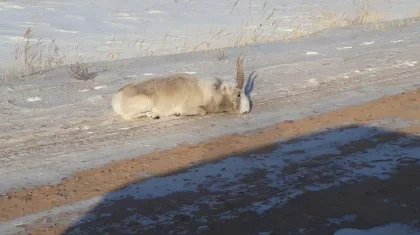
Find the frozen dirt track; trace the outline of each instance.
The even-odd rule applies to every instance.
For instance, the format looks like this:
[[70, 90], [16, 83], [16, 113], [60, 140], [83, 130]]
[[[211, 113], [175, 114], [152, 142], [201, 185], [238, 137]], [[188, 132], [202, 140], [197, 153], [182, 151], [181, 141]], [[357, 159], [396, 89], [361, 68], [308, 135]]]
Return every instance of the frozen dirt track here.
[[[13, 186], [18, 187], [59, 181], [62, 177], [68, 177], [72, 172], [102, 165], [110, 161], [133, 157], [154, 151], [166, 149], [182, 143], [197, 143], [219, 135], [243, 132], [263, 127], [282, 120], [299, 118], [313, 113], [326, 111], [350, 104], [356, 104], [389, 94], [394, 94], [405, 89], [412, 89], [418, 82], [420, 67], [418, 56], [420, 48], [419, 23], [407, 27], [383, 32], [363, 32], [363, 26], [322, 32], [314, 39], [285, 43], [264, 44], [259, 46], [229, 49], [226, 53], [228, 59], [219, 62], [213, 53], [198, 53], [136, 59], [96, 65], [98, 73], [95, 79], [85, 82], [71, 79], [65, 69], [50, 72], [44, 80], [15, 81], [3, 82], [0, 88], [3, 119], [0, 132], [0, 177], [9, 179], [0, 183], [0, 193], [4, 193]], [[151, 74], [167, 74], [173, 72], [195, 72], [201, 77], [218, 76], [224, 79], [234, 79], [236, 56], [245, 53], [244, 68], [246, 75], [255, 80], [252, 93], [253, 109], [247, 116], [219, 115], [203, 117], [151, 120], [143, 119], [133, 122], [125, 122], [113, 114], [110, 106], [111, 94], [129, 82], [148, 78]]]
[[[288, 231], [292, 234], [299, 234], [300, 229], [331, 233], [337, 227], [326, 226], [322, 221], [308, 222], [315, 217], [333, 221], [344, 216], [345, 223], [354, 223], [361, 228], [397, 221], [411, 225], [419, 208], [418, 202], [398, 195], [418, 195], [418, 183], [405, 180], [417, 177], [419, 118], [418, 92], [414, 91], [395, 99], [373, 102], [372, 106], [356, 106], [343, 113], [317, 114], [368, 102], [380, 97], [417, 89], [420, 83], [420, 69], [418, 61], [420, 36], [419, 22], [403, 27], [377, 32], [365, 32], [363, 26], [323, 31], [316, 36], [307, 40], [228, 49], [226, 53], [227, 59], [220, 61], [211, 53], [197, 53], [134, 59], [110, 63], [95, 64], [98, 74], [92, 81], [82, 82], [72, 80], [64, 70], [50, 71], [44, 80], [32, 80], [22, 83], [5, 82], [1, 84], [3, 122], [0, 137], [1, 157], [0, 178], [1, 194], [0, 213], [2, 234], [9, 232], [58, 233], [71, 223], [83, 219], [74, 229], [90, 234], [104, 233], [123, 234], [135, 231], [149, 234], [182, 234], [213, 233], [225, 231], [250, 233]], [[204, 77], [217, 76], [231, 80], [235, 72], [234, 61], [240, 53], [245, 53], [244, 70], [254, 82], [252, 97], [253, 109], [249, 116], [213, 115], [205, 117], [163, 119], [159, 120], [140, 119], [134, 122], [125, 122], [113, 115], [109, 104], [112, 93], [128, 82], [170, 72], [195, 72]], [[388, 199], [399, 200], [398, 218], [366, 222], [362, 211], [355, 211], [358, 204], [347, 210], [341, 201], [336, 202], [337, 211], [317, 215], [321, 200], [306, 200], [298, 197], [325, 198], [340, 192], [344, 201], [357, 197], [350, 192], [365, 192], [365, 187], [374, 200], [392, 204]], [[239, 134], [286, 121], [309, 117], [301, 123], [286, 122], [257, 136]], [[184, 146], [154, 154], [156, 150], [164, 150], [182, 144], [196, 144], [224, 134], [232, 134], [207, 144]], [[192, 163], [227, 158], [213, 165], [204, 165], [188, 170]], [[384, 180], [343, 186], [347, 182], [358, 182], [365, 178], [378, 177]], [[182, 169], [178, 174], [136, 182], [149, 176], [164, 175]], [[291, 206], [300, 200], [312, 202], [314, 209], [310, 206]], [[391, 188], [407, 181], [407, 187], [399, 189], [396, 196]], [[395, 176], [388, 176], [392, 170], [407, 165], [407, 170], [397, 172]], [[294, 217], [288, 213], [288, 206], [302, 211]], [[19, 188], [33, 185], [32, 189], [7, 192], [13, 187]], [[40, 184], [57, 183], [64, 177], [70, 177], [57, 185], [35, 187]], [[116, 215], [124, 223], [112, 224]], [[389, 194], [372, 191], [376, 186]], [[108, 162], [142, 156], [134, 159], [111, 163]], [[265, 146], [282, 140], [290, 142]], [[113, 192], [131, 182], [128, 188]], [[380, 204], [378, 213], [386, 206]], [[250, 221], [258, 224], [252, 228]]]

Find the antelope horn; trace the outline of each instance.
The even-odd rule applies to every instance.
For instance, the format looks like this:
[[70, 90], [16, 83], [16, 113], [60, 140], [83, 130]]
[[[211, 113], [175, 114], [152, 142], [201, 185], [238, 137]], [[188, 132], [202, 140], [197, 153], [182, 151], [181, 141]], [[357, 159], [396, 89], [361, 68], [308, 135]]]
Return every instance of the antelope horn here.
[[236, 83], [237, 81], [236, 87], [240, 89], [242, 89], [244, 84], [244, 74], [242, 65], [243, 61], [243, 57], [241, 56], [242, 57], [238, 57], [236, 62], [237, 68], [237, 72]]

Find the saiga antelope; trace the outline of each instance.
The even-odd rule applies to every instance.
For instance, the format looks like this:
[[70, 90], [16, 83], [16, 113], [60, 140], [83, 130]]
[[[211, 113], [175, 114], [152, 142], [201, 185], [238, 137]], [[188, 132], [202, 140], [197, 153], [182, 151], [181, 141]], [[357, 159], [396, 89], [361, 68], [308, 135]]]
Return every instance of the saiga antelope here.
[[175, 74], [155, 77], [144, 81], [128, 84], [117, 91], [114, 95], [112, 101], [112, 107], [115, 112], [120, 115], [126, 120], [132, 119], [143, 116], [147, 116], [156, 119], [164, 116], [177, 115], [175, 116], [198, 115], [206, 115], [209, 113], [221, 113], [221, 112], [245, 114], [250, 112], [250, 100], [243, 88], [244, 84], [243, 58], [239, 57], [236, 61], [237, 70], [236, 83], [224, 81], [218, 78], [206, 79], [201, 79], [196, 76], [188, 74]]

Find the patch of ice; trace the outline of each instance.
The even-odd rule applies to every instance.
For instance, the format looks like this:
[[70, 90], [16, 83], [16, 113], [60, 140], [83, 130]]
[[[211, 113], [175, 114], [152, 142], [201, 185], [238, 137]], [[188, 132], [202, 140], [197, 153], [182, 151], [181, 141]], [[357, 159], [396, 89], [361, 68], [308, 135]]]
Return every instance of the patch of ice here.
[[274, 232], [270, 231], [268, 232], [258, 232], [258, 235], [270, 235]]
[[397, 43], [404, 42], [404, 40], [392, 40], [389, 42], [393, 43]]
[[153, 73], [145, 73], [142, 75], [147, 76], [151, 76], [155, 74]]
[[314, 51], [310, 51], [305, 53], [307, 54], [305, 55], [316, 55], [319, 53]]
[[416, 61], [400, 60], [396, 60], [396, 63], [392, 66], [395, 67], [413, 67], [417, 65], [419, 63]]
[[79, 33], [79, 31], [71, 30], [58, 29], [56, 30], [60, 32], [74, 34]]
[[95, 90], [103, 89], [107, 88], [107, 85], [102, 85], [94, 87]]
[[385, 225], [384, 225], [365, 230], [348, 228], [341, 229], [335, 232], [334, 235], [398, 235], [420, 235], [420, 229], [409, 226], [405, 224], [399, 223], [390, 223]]
[[115, 14], [118, 16], [125, 17], [130, 17], [130, 14], [127, 12], [119, 12]]
[[308, 234], [309, 231], [305, 228], [299, 228], [298, 231], [299, 234], [304, 234], [302, 235]]
[[417, 65], [418, 62], [416, 61], [409, 61], [405, 60], [405, 61], [398, 60], [396, 65], [394, 66], [397, 67], [404, 67], [402, 66], [411, 67], [415, 67], [413, 66]]
[[374, 41], [370, 41], [368, 42], [364, 42], [359, 45], [371, 45], [375, 43]]
[[292, 32], [296, 29], [288, 28], [284, 28], [279, 30], [282, 30], [280, 31], [287, 32]]
[[78, 92], [86, 92], [91, 90], [89, 89], [80, 89], [82, 90], [78, 90]]
[[188, 71], [183, 73], [190, 74], [197, 74], [197, 72], [190, 72]]
[[142, 228], [139, 228], [140, 230], [147, 229], [147, 226], [149, 226], [159, 224], [173, 224], [174, 222], [173, 218], [177, 215], [181, 215], [179, 214], [186, 215], [192, 217], [194, 217], [194, 212], [198, 210], [198, 207], [193, 205], [186, 205], [181, 207], [174, 211], [170, 211], [164, 214], [165, 215], [160, 214], [156, 214], [153, 219], [147, 216], [139, 215], [140, 214], [135, 214], [122, 221], [119, 221], [123, 228], [124, 227], [128, 227], [127, 225], [131, 223], [134, 221], [139, 222], [146, 227]]
[[338, 47], [335, 49], [339, 50], [352, 49], [352, 46], [347, 46], [343, 47]]
[[11, 9], [20, 10], [25, 8], [19, 5], [6, 2], [0, 2], [0, 10], [4, 9], [8, 10], [6, 9]]
[[26, 99], [28, 100], [26, 101], [31, 102], [35, 102], [43, 100], [39, 97], [30, 97]]
[[158, 10], [149, 10], [145, 12], [148, 12], [146, 13], [153, 14], [161, 14], [165, 12]]
[[414, 67], [416, 64], [409, 61], [405, 61], [404, 64], [405, 66]]
[[64, 17], [69, 18], [80, 21], [84, 21], [85, 19], [85, 17], [84, 16], [69, 14], [65, 15], [64, 16]]
[[327, 219], [328, 223], [326, 224], [329, 226], [334, 224], [338, 225], [342, 223], [343, 222], [352, 222], [356, 220], [357, 216], [355, 215], [345, 215], [339, 218], [331, 218]]
[[95, 96], [91, 96], [86, 99], [90, 101], [93, 102], [99, 101], [104, 99], [102, 95], [93, 95]]
[[319, 83], [318, 79], [314, 78], [310, 79], [309, 78], [308, 83], [309, 83], [313, 85], [319, 85]]
[[224, 213], [220, 214], [220, 217], [218, 217], [222, 220], [231, 220], [237, 217], [229, 213], [224, 212], [226, 213]]
[[2, 37], [4, 37], [4, 38], [10, 41], [20, 41], [24, 38], [23, 37], [19, 36], [12, 36], [6, 35]]
[[247, 210], [250, 210], [255, 212], [260, 215], [264, 214], [266, 211], [271, 209], [277, 206], [280, 206], [287, 202], [290, 199], [298, 196], [302, 194], [303, 192], [302, 190], [286, 189], [288, 199], [287, 199], [280, 197], [273, 197], [269, 198], [266, 200], [252, 203]]

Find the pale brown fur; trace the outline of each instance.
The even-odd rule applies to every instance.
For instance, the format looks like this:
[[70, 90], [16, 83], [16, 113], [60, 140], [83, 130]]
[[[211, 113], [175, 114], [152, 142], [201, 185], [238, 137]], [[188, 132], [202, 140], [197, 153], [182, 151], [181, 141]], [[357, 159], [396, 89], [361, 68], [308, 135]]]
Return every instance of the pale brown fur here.
[[[247, 99], [243, 93], [242, 89], [237, 87], [238, 83], [236, 84], [225, 82], [217, 78], [209, 79], [205, 80], [193, 75], [187, 74], [174, 74], [172, 75], [155, 77], [145, 81], [129, 84], [121, 88], [114, 96], [112, 102], [113, 110], [125, 119], [131, 119], [143, 116], [148, 116], [154, 118], [159, 118], [160, 116], [181, 115], [206, 115], [207, 113], [230, 112], [238, 112], [245, 113], [249, 112], [249, 108], [245, 107], [248, 100], [242, 101], [240, 99]], [[245, 102], [244, 107], [239, 111], [241, 103]], [[242, 60], [238, 68], [242, 69]]]

